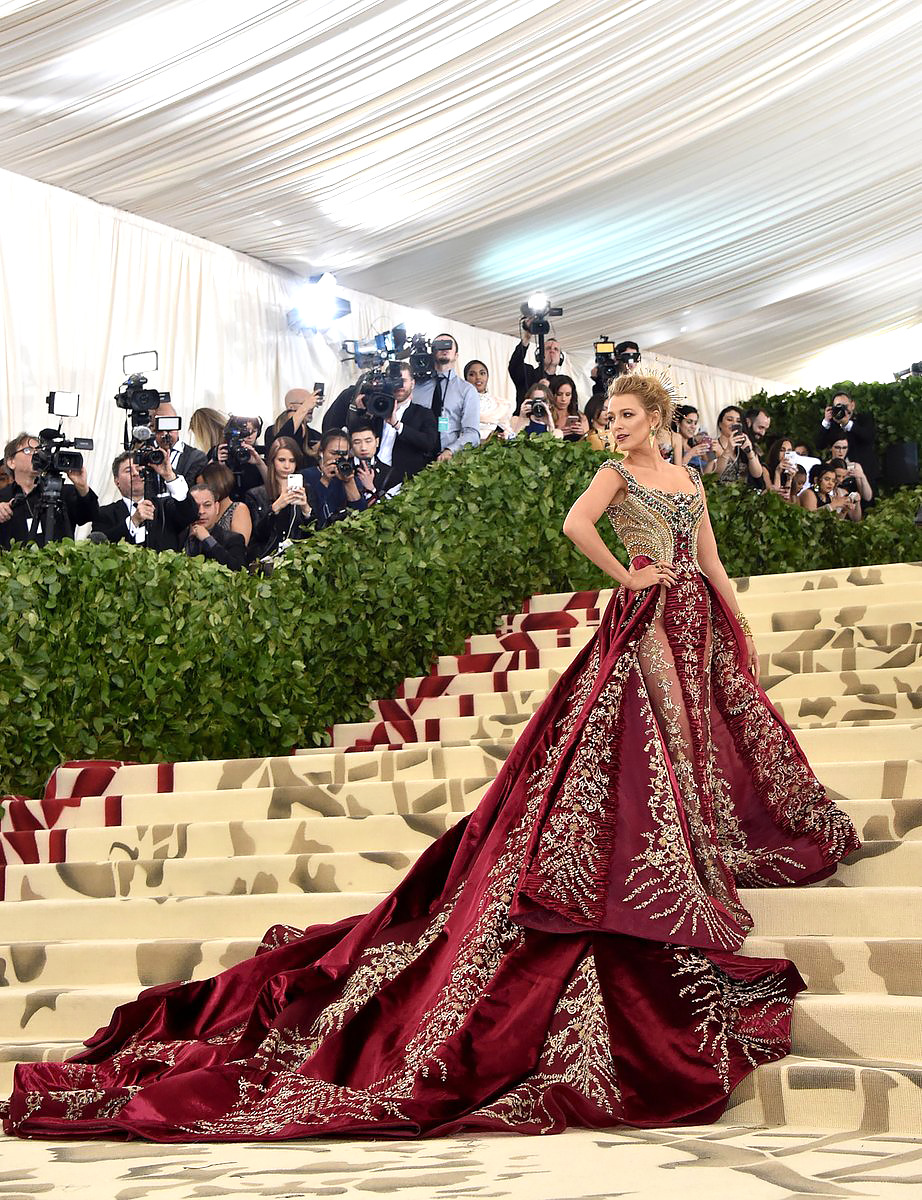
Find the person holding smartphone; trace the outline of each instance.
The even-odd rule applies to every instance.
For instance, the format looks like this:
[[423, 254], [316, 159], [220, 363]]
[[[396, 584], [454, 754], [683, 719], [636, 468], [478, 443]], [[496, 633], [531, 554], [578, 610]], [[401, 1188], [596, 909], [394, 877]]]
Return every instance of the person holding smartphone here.
[[321, 407], [324, 401], [325, 384], [316, 380], [311, 391], [301, 388], [290, 389], [285, 396], [283, 410], [266, 432], [265, 449], [267, 454], [272, 443], [279, 437], [294, 439], [304, 460], [312, 464], [318, 461], [321, 433], [311, 427], [310, 423], [315, 410]]
[[274, 553], [286, 543], [311, 536], [315, 523], [302, 472], [303, 460], [298, 443], [292, 438], [280, 437], [273, 441], [267, 455], [267, 476], [265, 485], [251, 489], [244, 497], [252, 516], [253, 530], [250, 542], [250, 558], [255, 559]]
[[749, 437], [743, 428], [741, 409], [736, 406], [728, 406], [720, 412], [717, 423], [718, 437], [715, 448], [717, 452], [715, 471], [721, 483], [744, 481], [748, 475], [753, 479], [760, 479], [763, 471], [762, 465]]
[[553, 406], [554, 427], [564, 440], [573, 441], [584, 440], [590, 432], [589, 422], [584, 413], [580, 410], [577, 390], [575, 382], [570, 376], [556, 373], [548, 382]]

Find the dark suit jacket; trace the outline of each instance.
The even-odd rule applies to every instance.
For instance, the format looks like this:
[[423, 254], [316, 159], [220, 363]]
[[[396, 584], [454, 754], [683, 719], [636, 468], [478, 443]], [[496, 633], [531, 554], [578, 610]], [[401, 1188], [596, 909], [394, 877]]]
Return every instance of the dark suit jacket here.
[[518, 414], [523, 398], [530, 387], [538, 380], [551, 378], [543, 368], [525, 362], [526, 354], [530, 347], [525, 345], [520, 341], [513, 351], [508, 364], [508, 373], [516, 388], [515, 414]]
[[437, 457], [440, 450], [440, 442], [437, 419], [431, 409], [411, 402], [402, 414], [402, 431], [397, 437], [392, 448], [392, 464], [391, 477], [382, 479], [382, 486], [387, 490], [404, 479], [417, 473]]
[[[30, 535], [38, 494], [35, 489], [26, 496], [15, 482], [0, 491], [0, 501], [13, 502], [16, 497], [23, 497], [15, 504], [10, 520], [0, 524], [0, 549], [7, 549], [15, 542], [37, 541], [41, 546], [46, 543], [46, 531], [38, 535], [33, 539]], [[72, 539], [75, 527], [94, 519], [98, 511], [98, 498], [91, 488], [85, 496], [81, 496], [73, 485], [65, 483], [62, 490], [62, 510], [58, 527], [60, 537]]]
[[219, 563], [233, 570], [240, 570], [245, 566], [247, 555], [247, 546], [242, 535], [217, 528], [213, 528], [204, 543], [192, 538], [187, 532], [183, 540], [184, 552], [190, 556], [200, 556]]
[[859, 463], [870, 481], [875, 481], [879, 475], [879, 465], [875, 447], [876, 427], [874, 420], [870, 413], [857, 411], [853, 415], [853, 424], [851, 430], [845, 432], [838, 423], [833, 421], [828, 430], [820, 424], [816, 442], [817, 449], [825, 449], [844, 436], [847, 440], [849, 448], [848, 458]]
[[208, 460], [206, 454], [200, 450], [186, 444], [178, 459], [175, 469], [176, 474], [184, 477], [190, 485], [194, 483], [197, 475], [206, 464]]
[[[155, 502], [156, 516], [148, 525], [144, 546], [155, 551], [169, 550], [178, 551], [182, 548], [181, 535], [197, 518], [197, 505], [190, 493], [182, 502], [169, 497], [158, 498]], [[132, 545], [137, 544], [129, 537], [126, 524], [129, 508], [124, 498], [100, 507], [93, 523], [93, 531], [103, 533], [110, 542], [128, 541]]]

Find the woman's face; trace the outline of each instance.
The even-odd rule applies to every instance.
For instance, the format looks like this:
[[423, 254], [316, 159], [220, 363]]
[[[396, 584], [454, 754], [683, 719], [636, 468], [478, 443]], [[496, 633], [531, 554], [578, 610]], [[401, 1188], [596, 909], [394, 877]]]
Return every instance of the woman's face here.
[[836, 480], [836, 476], [834, 468], [821, 473], [817, 480], [817, 488], [821, 493], [826, 494], [834, 488]]
[[730, 409], [724, 415], [720, 422], [719, 430], [722, 435], [729, 438], [734, 433], [733, 426], [737, 424], [741, 424], [741, 411], [734, 409]]
[[780, 445], [779, 456], [783, 456], [784, 454], [793, 451], [793, 445], [790, 439], [783, 439]]
[[488, 371], [485, 365], [481, 363], [472, 363], [468, 369], [465, 376], [466, 381], [472, 384], [479, 394], [485, 394], [488, 386]]
[[653, 422], [638, 398], [630, 394], [619, 394], [608, 400], [608, 411], [611, 417], [610, 430], [618, 448], [625, 454], [649, 445], [649, 438]]
[[277, 478], [282, 479], [297, 472], [294, 454], [288, 448], [282, 448], [276, 454], [273, 461], [273, 468]]
[[592, 424], [596, 431], [600, 433], [606, 432], [609, 428], [611, 419], [606, 406], [602, 406], [593, 420]]
[[847, 439], [841, 438], [835, 441], [831, 447], [831, 457], [836, 458], [848, 459], [848, 443]]
[[572, 399], [573, 390], [571, 384], [565, 383], [560, 385], [554, 396], [554, 404], [558, 411], [560, 411], [568, 409]]
[[697, 431], [699, 419], [698, 412], [693, 410], [686, 415], [682, 417], [679, 423], [679, 429], [680, 433], [686, 440], [692, 438]]

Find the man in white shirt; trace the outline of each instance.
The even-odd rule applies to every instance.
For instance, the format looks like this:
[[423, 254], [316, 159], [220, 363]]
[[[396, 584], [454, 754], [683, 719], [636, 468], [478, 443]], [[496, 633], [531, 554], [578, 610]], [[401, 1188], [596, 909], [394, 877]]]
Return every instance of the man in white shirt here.
[[[207, 463], [207, 455], [195, 447], [185, 444], [178, 430], [165, 430], [156, 432], [156, 439], [159, 446], [169, 454], [170, 464], [177, 475], [184, 477], [189, 484], [194, 483], [200, 471]], [[152, 418], [174, 417], [178, 415], [171, 402], [165, 402], [152, 412]]]
[[436, 417], [429, 407], [417, 403], [414, 382], [408, 363], [400, 362], [401, 383], [393, 392], [394, 405], [392, 413], [383, 423], [377, 457], [386, 467], [384, 486], [388, 490], [408, 476], [415, 474], [435, 459], [439, 451], [439, 437]]

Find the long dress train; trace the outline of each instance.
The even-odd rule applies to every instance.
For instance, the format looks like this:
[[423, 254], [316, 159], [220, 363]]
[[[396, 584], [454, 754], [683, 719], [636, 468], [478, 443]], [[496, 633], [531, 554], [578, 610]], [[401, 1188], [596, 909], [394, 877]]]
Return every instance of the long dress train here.
[[823, 878], [859, 843], [850, 819], [827, 799], [788, 727], [744, 668], [746, 650], [737, 625], [695, 561], [696, 537], [704, 507], [702, 483], [690, 470], [692, 492], [649, 490], [614, 460], [628, 493], [608, 514], [636, 564], [671, 559], [678, 575], [675, 587], [615, 593], [595, 636], [578, 654], [527, 727], [479, 807], [427, 849], [400, 885], [369, 914], [304, 931], [275, 926], [252, 958], [206, 981], [151, 988], [126, 1005], [69, 1062], [18, 1065], [4, 1123], [7, 1132], [28, 1136], [141, 1136], [158, 1141], [278, 1139], [330, 1134], [412, 1136], [471, 1130], [555, 1132], [571, 1124], [593, 1127], [707, 1122], [719, 1117], [733, 1088], [752, 1068], [789, 1052], [792, 1000], [804, 984], [791, 963], [736, 955], [751, 923], [735, 887], [789, 886]]

